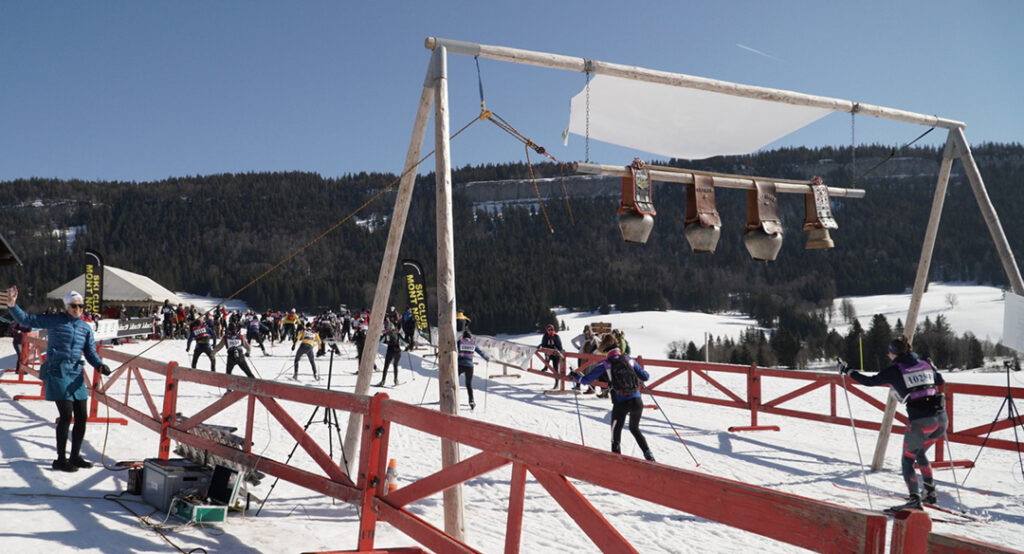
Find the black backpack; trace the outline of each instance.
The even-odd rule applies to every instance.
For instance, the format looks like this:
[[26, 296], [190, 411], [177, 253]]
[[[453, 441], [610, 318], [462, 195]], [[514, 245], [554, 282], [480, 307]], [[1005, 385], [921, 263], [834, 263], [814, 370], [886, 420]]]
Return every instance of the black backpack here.
[[627, 362], [624, 356], [618, 356], [610, 360], [610, 386], [617, 396], [629, 396], [637, 392], [639, 385], [639, 379], [637, 374], [632, 365]]

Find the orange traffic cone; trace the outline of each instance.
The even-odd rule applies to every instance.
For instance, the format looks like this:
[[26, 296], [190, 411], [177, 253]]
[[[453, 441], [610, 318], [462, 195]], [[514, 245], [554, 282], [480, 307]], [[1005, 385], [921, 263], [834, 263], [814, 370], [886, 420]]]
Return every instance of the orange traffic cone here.
[[397, 481], [398, 474], [396, 468], [396, 460], [392, 457], [389, 461], [386, 473], [386, 477], [387, 493], [389, 494], [393, 492], [398, 488]]

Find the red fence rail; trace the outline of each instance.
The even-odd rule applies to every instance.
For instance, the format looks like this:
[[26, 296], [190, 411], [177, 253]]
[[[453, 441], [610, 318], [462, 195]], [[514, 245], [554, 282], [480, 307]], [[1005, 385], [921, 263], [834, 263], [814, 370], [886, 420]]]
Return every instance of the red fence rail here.
[[[843, 390], [843, 381], [837, 373], [816, 373], [716, 363], [636, 358], [652, 375], [659, 374], [646, 388], [655, 396], [741, 409], [750, 411], [750, 425], [729, 427], [730, 431], [778, 429], [758, 425], [758, 413], [765, 413], [835, 424], [851, 425], [851, 417], [838, 415], [839, 396]], [[1009, 394], [1013, 398], [1024, 401], [1024, 388], [951, 383], [944, 385], [949, 423], [947, 434], [950, 442], [979, 445], [1015, 452], [1020, 446], [1014, 441], [988, 436], [993, 433], [1019, 426], [1024, 427], [1024, 421], [1012, 419], [1008, 411], [1004, 419], [964, 429], [957, 429], [956, 407], [965, 397], [1003, 399]], [[806, 397], [819, 390], [827, 391], [828, 403], [819, 411], [786, 407], [788, 402], [801, 397]], [[885, 409], [885, 403], [865, 392], [866, 388], [846, 378], [846, 389], [850, 395], [877, 409], [880, 415]], [[771, 379], [804, 382], [796, 388], [771, 398], [764, 398], [765, 382]], [[549, 350], [539, 349], [528, 367], [518, 369], [539, 375], [553, 376], [532, 366], [535, 359], [543, 368], [551, 369], [544, 359]], [[603, 358], [599, 356], [566, 352], [566, 359], [579, 359], [579, 365], [584, 367]], [[855, 419], [852, 424], [861, 429], [881, 430], [881, 422]], [[694, 382], [706, 384], [722, 395], [717, 397], [694, 392]], [[907, 417], [897, 412], [892, 430], [896, 433], [906, 432]], [[744, 376], [735, 386], [725, 383], [721, 377], [728, 375]], [[945, 450], [942, 442], [936, 445], [936, 461], [943, 460]], [[566, 380], [565, 361], [555, 378]], [[684, 378], [683, 391], [668, 390], [670, 385], [677, 385]], [[957, 465], [971, 465], [959, 461]]]
[[[167, 458], [170, 439], [186, 444], [320, 493], [362, 507], [356, 548], [363, 552], [373, 551], [377, 521], [385, 521], [433, 551], [477, 552], [407, 509], [409, 505], [480, 475], [511, 466], [504, 552], [520, 551], [526, 475], [530, 473], [603, 552], [636, 552], [630, 543], [568, 479], [580, 481], [797, 546], [823, 552], [884, 552], [887, 520], [885, 516], [656, 463], [651, 463], [537, 435], [393, 401], [381, 394], [369, 397], [194, 370], [104, 349], [99, 354], [120, 366], [96, 392], [98, 400], [158, 435], [158, 456]], [[480, 453], [411, 483], [388, 494], [385, 479], [391, 425], [399, 425], [479, 449]], [[364, 428], [357, 478], [353, 480], [280, 405], [280, 400], [363, 414]], [[259, 404], [282, 425], [318, 466], [320, 474], [251, 452], [255, 404]], [[891, 552], [924, 552], [939, 545], [978, 545], [999, 552], [1001, 547], [930, 534], [930, 519], [919, 511], [894, 526], [890, 541]], [[244, 446], [235, 449], [193, 434], [188, 431], [241, 400], [247, 400]], [[229, 389], [224, 395], [185, 419], [177, 418], [176, 407], [179, 385], [184, 382]], [[18, 371], [36, 377], [46, 342], [30, 337]], [[142, 371], [164, 376], [164, 398], [157, 399], [145, 384]], [[143, 406], [129, 406], [131, 383], [136, 383]], [[120, 380], [126, 384], [124, 401], [113, 398], [113, 388]]]

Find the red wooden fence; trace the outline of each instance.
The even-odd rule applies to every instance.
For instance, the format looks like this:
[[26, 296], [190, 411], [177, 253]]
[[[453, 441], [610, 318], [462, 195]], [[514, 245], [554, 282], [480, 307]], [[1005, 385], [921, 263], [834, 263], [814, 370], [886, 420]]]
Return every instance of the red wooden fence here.
[[[477, 552], [472, 546], [462, 543], [408, 510], [408, 505], [483, 474], [511, 466], [504, 552], [519, 552], [526, 476], [529, 472], [603, 552], [635, 552], [631, 544], [571, 482], [570, 478], [808, 549], [825, 552], [884, 552], [887, 517], [692, 471], [644, 461], [394, 401], [381, 394], [369, 397], [195, 370], [103, 349], [100, 354], [118, 368], [95, 393], [98, 400], [158, 435], [157, 455], [166, 459], [172, 439], [285, 480], [362, 507], [356, 547], [361, 552], [373, 551], [377, 521], [385, 521], [433, 551]], [[399, 425], [480, 449], [480, 453], [387, 494], [385, 479], [391, 425]], [[281, 400], [362, 414], [365, 422], [357, 478], [353, 480], [280, 405]], [[259, 404], [282, 425], [317, 465], [320, 472], [309, 471], [251, 452], [255, 404]], [[931, 548], [955, 548], [973, 545], [1000, 551], [1000, 547], [932, 534], [927, 514], [915, 512], [894, 526], [890, 541], [891, 552], [925, 552]], [[187, 432], [242, 399], [247, 402], [244, 446], [239, 450]], [[183, 382], [229, 389], [226, 394], [182, 421], [176, 417], [178, 387]], [[26, 338], [27, 351], [18, 367], [19, 375], [37, 377], [45, 342], [35, 338]], [[158, 402], [143, 380], [143, 371], [164, 376], [164, 397]], [[144, 406], [130, 406], [128, 389], [135, 382]], [[126, 387], [124, 402], [114, 399], [112, 387], [121, 379]], [[33, 384], [23, 378], [18, 384]]]

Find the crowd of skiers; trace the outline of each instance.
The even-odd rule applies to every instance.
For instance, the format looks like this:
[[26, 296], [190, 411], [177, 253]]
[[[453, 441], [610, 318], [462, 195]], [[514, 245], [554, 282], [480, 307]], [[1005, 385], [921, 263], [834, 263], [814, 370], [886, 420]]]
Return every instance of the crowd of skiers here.
[[[309, 361], [314, 378], [319, 379], [315, 359], [328, 353], [341, 354], [338, 344], [349, 341], [356, 345], [357, 357], [361, 360], [369, 322], [369, 312], [365, 309], [354, 312], [344, 309], [335, 312], [331, 310], [311, 316], [297, 312], [294, 308], [286, 312], [268, 310], [262, 313], [251, 311], [230, 311], [221, 306], [202, 313], [194, 307], [175, 306], [166, 302], [154, 312], [154, 319], [159, 318], [159, 326], [154, 322], [154, 338], [186, 338], [186, 352], [193, 352], [190, 366], [195, 368], [203, 355], [209, 359], [211, 371], [216, 371], [216, 353], [226, 347], [228, 356], [227, 374], [237, 367], [251, 378], [252, 373], [244, 358], [257, 346], [267, 356], [266, 342], [272, 347], [279, 343], [289, 344], [294, 352], [293, 378], [298, 378], [299, 361], [304, 357]], [[391, 306], [385, 315], [381, 341], [387, 346], [384, 369], [386, 377], [389, 366], [393, 366], [397, 385], [398, 359], [402, 350], [412, 350], [415, 346], [418, 332], [411, 307], [401, 314]]]

